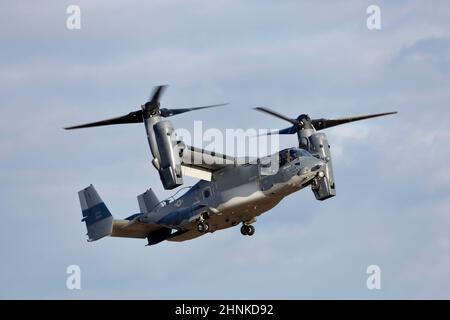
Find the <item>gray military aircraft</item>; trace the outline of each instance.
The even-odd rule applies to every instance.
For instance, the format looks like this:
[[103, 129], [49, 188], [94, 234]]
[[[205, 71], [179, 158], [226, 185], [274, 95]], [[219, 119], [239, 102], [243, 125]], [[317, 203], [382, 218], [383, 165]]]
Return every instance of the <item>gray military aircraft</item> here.
[[253, 224], [258, 216], [274, 207], [285, 197], [306, 187], [310, 186], [317, 200], [325, 200], [336, 195], [330, 148], [326, 135], [318, 131], [342, 124], [397, 113], [392, 112], [337, 119], [312, 119], [307, 115], [303, 114], [294, 119], [287, 117], [267, 108], [259, 107], [255, 109], [291, 123], [291, 127], [268, 134], [297, 134], [299, 145], [262, 158], [241, 160], [236, 158], [188, 146], [176, 139], [173, 126], [166, 118], [186, 112], [225, 105], [221, 104], [193, 108], [173, 109], [161, 108], [159, 101], [166, 86], [157, 86], [149, 99], [140, 109], [124, 116], [66, 128], [73, 129], [128, 123], [144, 123], [151, 152], [153, 156], [153, 165], [158, 170], [161, 181], [165, 189], [173, 189], [183, 184], [183, 175], [191, 176], [201, 180], [179, 197], [175, 197], [182, 189], [173, 196], [163, 201], [159, 200], [151, 189], [136, 197], [141, 211], [122, 220], [113, 219], [112, 215], [92, 185], [80, 191], [79, 196], [83, 219], [87, 228], [88, 241], [94, 241], [106, 236], [147, 239], [149, 246], [164, 241], [185, 241], [219, 230], [242, 224], [240, 231], [244, 235], [252, 235], [256, 232]]

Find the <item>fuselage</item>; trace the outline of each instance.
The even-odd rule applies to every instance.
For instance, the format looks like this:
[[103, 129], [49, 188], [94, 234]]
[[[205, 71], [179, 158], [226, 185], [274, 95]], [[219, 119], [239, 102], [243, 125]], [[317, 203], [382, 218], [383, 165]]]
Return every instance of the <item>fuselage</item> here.
[[[194, 229], [196, 224], [199, 220], [207, 220], [210, 232], [231, 227], [243, 222], [249, 224], [255, 221], [256, 217], [271, 209], [285, 197], [309, 185], [319, 172], [323, 165], [323, 161], [300, 149], [290, 148], [268, 157], [260, 159], [254, 163], [250, 163], [234, 166], [228, 166], [214, 173], [212, 181], [201, 180], [180, 197], [159, 207], [152, 212], [144, 214], [138, 219], [142, 222], [162, 224], [168, 228], [177, 229], [184, 241], [186, 237], [193, 238], [203, 234]], [[177, 240], [175, 236], [172, 240]]]

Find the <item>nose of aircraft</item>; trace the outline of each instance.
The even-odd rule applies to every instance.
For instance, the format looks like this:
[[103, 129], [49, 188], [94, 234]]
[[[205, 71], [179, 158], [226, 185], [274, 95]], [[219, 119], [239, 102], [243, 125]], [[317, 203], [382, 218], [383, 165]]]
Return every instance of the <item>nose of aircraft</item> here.
[[311, 159], [311, 171], [314, 172], [319, 171], [325, 164], [325, 162], [323, 160], [319, 159], [313, 157], [313, 159]]
[[313, 173], [319, 172], [322, 167], [323, 167], [325, 163], [324, 161], [313, 156], [309, 156], [305, 157], [302, 157], [303, 162], [301, 166], [300, 174]]

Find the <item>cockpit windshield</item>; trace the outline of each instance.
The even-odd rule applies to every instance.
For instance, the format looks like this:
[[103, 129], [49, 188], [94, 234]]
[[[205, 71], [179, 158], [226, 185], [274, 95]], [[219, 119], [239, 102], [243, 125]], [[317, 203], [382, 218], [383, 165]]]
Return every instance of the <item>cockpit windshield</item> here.
[[306, 150], [297, 148], [295, 149], [291, 149], [290, 152], [292, 157], [312, 157], [311, 153], [310, 153]]
[[291, 148], [293, 149], [289, 149], [283, 150], [279, 152], [279, 156], [280, 166], [282, 166], [300, 157], [312, 157], [312, 155], [307, 151], [303, 149], [297, 148]]

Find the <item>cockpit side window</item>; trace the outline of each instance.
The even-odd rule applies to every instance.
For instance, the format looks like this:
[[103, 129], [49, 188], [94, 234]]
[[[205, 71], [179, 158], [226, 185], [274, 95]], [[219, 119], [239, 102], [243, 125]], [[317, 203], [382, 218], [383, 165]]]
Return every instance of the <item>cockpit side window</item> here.
[[289, 151], [290, 150], [282, 150], [279, 154], [279, 163], [280, 167], [285, 165], [291, 161], [291, 157]]
[[291, 149], [289, 152], [289, 153], [291, 160], [296, 158], [302, 155], [300, 153], [299, 150]]

